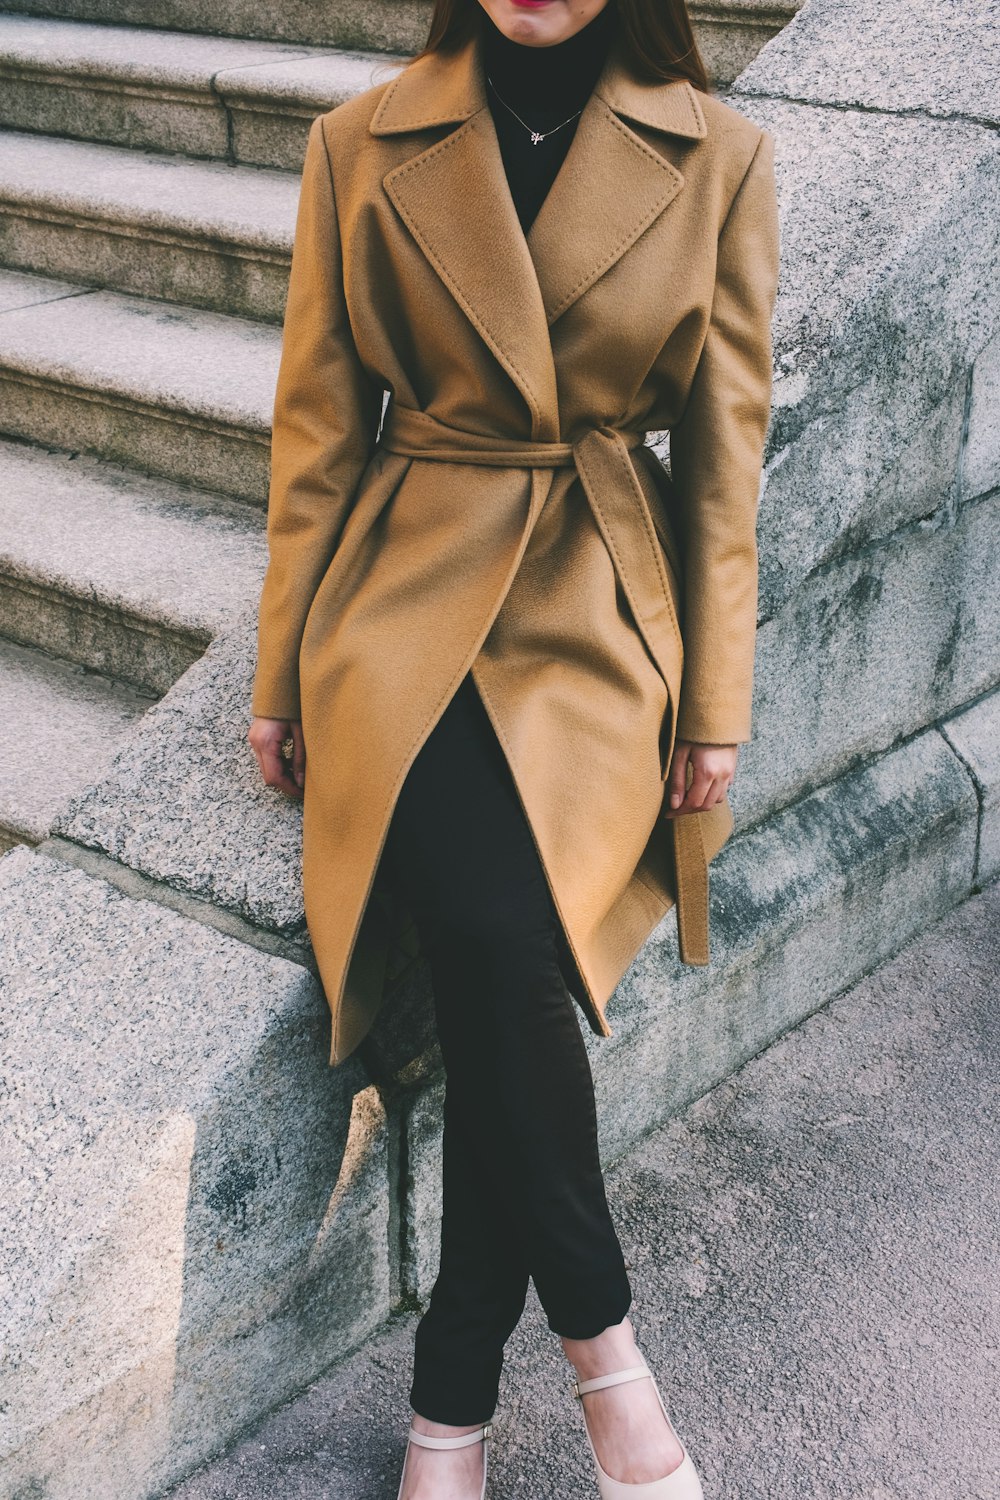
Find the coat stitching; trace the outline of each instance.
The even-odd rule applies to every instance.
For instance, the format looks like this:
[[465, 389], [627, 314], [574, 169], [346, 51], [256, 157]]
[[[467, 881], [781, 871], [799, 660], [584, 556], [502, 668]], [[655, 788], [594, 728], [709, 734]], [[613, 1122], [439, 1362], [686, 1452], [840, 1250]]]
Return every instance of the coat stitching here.
[[[495, 336], [488, 329], [424, 235], [420, 232], [406, 208], [392, 194], [394, 203], [414, 237], [421, 246], [447, 286], [501, 363], [525, 389], [534, 419], [541, 422], [541, 410], [533, 387], [519, 367], [501, 348]], [[406, 174], [444, 150], [471, 128], [473, 118], [431, 148], [388, 174], [384, 180], [387, 190]]]
[[600, 262], [588, 272], [571, 288], [553, 311], [553, 320], [576, 298], [582, 288], [594, 282], [609, 265], [613, 264], [641, 235], [657, 218], [684, 184], [684, 178], [673, 166], [648, 146], [617, 118], [611, 109], [607, 106], [611, 122], [631, 147], [663, 169], [672, 180], [676, 192], [669, 198], [660, 202], [632, 229], [623, 236]]

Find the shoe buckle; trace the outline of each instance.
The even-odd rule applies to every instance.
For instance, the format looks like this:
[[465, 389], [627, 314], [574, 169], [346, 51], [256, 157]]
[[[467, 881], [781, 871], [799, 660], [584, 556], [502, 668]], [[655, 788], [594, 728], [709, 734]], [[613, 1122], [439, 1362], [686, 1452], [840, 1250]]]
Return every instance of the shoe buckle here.
[[484, 1440], [490, 1438], [492, 1434], [492, 1422], [488, 1422], [487, 1424], [484, 1424], [482, 1434]]

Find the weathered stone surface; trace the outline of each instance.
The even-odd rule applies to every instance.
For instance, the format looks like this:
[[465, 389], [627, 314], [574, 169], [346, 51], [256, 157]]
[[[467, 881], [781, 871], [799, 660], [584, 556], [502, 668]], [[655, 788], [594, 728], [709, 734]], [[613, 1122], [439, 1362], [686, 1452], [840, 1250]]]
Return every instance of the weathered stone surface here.
[[392, 78], [407, 59], [389, 55], [336, 52], [288, 62], [224, 71], [215, 79], [215, 88], [226, 103], [231, 121], [232, 148], [238, 160], [301, 170], [309, 125], [316, 114], [333, 107], [360, 92]]
[[0, 440], [0, 632], [157, 694], [165, 692], [231, 618], [256, 600], [267, 556], [263, 519], [258, 511], [232, 500], [196, 491], [100, 463], [85, 455], [69, 456]]
[[862, 756], [881, 751], [992, 687], [1000, 678], [1000, 592], [995, 585], [1000, 562], [1000, 496], [962, 508], [957, 517], [935, 526], [909, 528], [885, 543], [831, 563], [802, 586], [777, 617], [761, 626], [756, 664], [753, 738], [743, 749], [733, 801], [738, 823], [744, 827], [818, 784], [826, 782]]
[[692, 19], [696, 42], [709, 75], [715, 86], [722, 87], [732, 82], [752, 60], [766, 43], [794, 16], [803, 0], [778, 0], [771, 4], [762, 4], [760, 0], [693, 0], [688, 8]]
[[66, 283], [9, 270], [0, 270], [0, 312], [7, 313], [12, 310], [29, 307], [78, 294], [79, 288]]
[[381, 1105], [356, 1059], [331, 1071], [321, 1035], [329, 1017], [320, 990], [309, 973], [22, 847], [0, 859], [2, 1070], [7, 1083], [2, 1164], [5, 1229], [0, 1254], [4, 1406], [0, 1424], [0, 1486], [5, 1494], [44, 1494], [54, 1500], [122, 1500], [161, 1493], [169, 1483], [362, 1340], [389, 1311], [387, 1137]]
[[1000, 487], [1000, 337], [996, 337], [980, 353], [973, 367], [971, 397], [961, 485], [962, 499], [972, 499]]
[[314, 115], [393, 75], [407, 59], [396, 54], [335, 51], [298, 45], [19, 15], [0, 15], [0, 124], [59, 136], [115, 143], [135, 151], [143, 147], [300, 170], [308, 127]]
[[320, 6], [313, 0], [289, 0], [278, 6], [267, 0], [232, 0], [224, 7], [209, 11], [201, 0], [0, 0], [0, 11], [67, 17], [116, 24], [126, 24], [220, 34], [230, 37], [260, 38], [414, 53], [425, 41], [431, 13], [430, 0], [331, 0]]
[[75, 794], [100, 777], [121, 735], [149, 705], [150, 700], [129, 688], [40, 652], [0, 638], [0, 853], [16, 841], [38, 842], [48, 834], [56, 811]]
[[423, 1301], [429, 1296], [439, 1265], [442, 1203], [441, 1180], [442, 1121], [445, 1091], [444, 1074], [439, 1074], [434, 1081], [406, 1100], [404, 1123], [407, 1145], [407, 1178], [401, 1185], [402, 1207], [407, 1230], [406, 1235], [405, 1284], [408, 1291]]
[[941, 726], [943, 734], [966, 765], [975, 782], [980, 801], [980, 832], [976, 878], [981, 883], [1000, 877], [1000, 690], [986, 696], [963, 712], [945, 721]]
[[[978, 814], [975, 790], [966, 770], [936, 731], [930, 731], [858, 771], [851, 772], [729, 844], [713, 864], [713, 962], [708, 970], [679, 964], [673, 913], [654, 932], [608, 1004], [611, 1038], [599, 1038], [583, 1027], [595, 1079], [605, 1164], [632, 1147], [646, 1132], [720, 1081], [970, 893], [973, 885]], [[409, 1189], [415, 1285], [425, 1297], [436, 1276], [440, 1214], [440, 1105], [437, 1096], [413, 1105]]]
[[775, 613], [816, 566], [953, 502], [961, 437], [961, 409], [967, 369], [1000, 324], [1000, 253], [992, 215], [982, 205], [1000, 203], [1000, 138], [974, 125], [821, 109], [779, 101], [734, 96], [731, 102], [775, 135], [781, 216], [782, 266], [775, 322], [775, 392], [761, 509], [761, 612], [765, 618]]
[[615, 1034], [607, 1039], [593, 1038], [604, 1147], [609, 1160], [628, 1147], [649, 1124], [677, 1111], [889, 955], [972, 890], [978, 813], [975, 790], [965, 768], [937, 732], [930, 730], [860, 769], [847, 774], [732, 842], [713, 864], [713, 963], [705, 970], [679, 965], [672, 914], [653, 934], [620, 986], [608, 1012]]
[[20, 297], [4, 315], [0, 332], [0, 423], [6, 433], [94, 453], [150, 471], [259, 502], [266, 498], [269, 460], [269, 431], [281, 341], [280, 329], [206, 310], [181, 308], [113, 292], [82, 290], [76, 287], [8, 272], [0, 274], [0, 306], [9, 296]]
[[995, 0], [927, 0], [914, 4], [887, 4], [882, 0], [807, 0], [796, 18], [741, 75], [735, 87], [740, 93], [777, 95], [824, 104], [836, 104], [882, 111], [918, 112], [950, 118], [963, 117], [994, 125], [1000, 123], [1000, 91], [997, 87], [996, 59], [1000, 48], [1000, 9]]
[[304, 923], [301, 884], [302, 805], [265, 786], [247, 739], [256, 609], [249, 609], [234, 628], [216, 639], [204, 655], [145, 717], [141, 732], [126, 736], [102, 780], [88, 789], [56, 820], [55, 831], [86, 846], [101, 849], [123, 863], [170, 886], [239, 913], [255, 924], [286, 934], [298, 933]]
[[298, 176], [263, 168], [136, 152], [122, 147], [7, 131], [0, 134], [0, 257], [6, 265], [161, 299], [277, 322], [283, 315], [299, 187]]

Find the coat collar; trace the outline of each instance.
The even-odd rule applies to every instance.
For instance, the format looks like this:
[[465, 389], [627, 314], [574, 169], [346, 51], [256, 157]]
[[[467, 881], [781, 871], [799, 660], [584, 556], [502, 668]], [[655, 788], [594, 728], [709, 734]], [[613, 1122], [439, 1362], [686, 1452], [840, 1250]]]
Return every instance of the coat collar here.
[[[465, 120], [488, 106], [483, 70], [481, 42], [477, 36], [453, 53], [437, 52], [424, 56], [407, 66], [386, 89], [369, 125], [372, 134], [383, 135], [414, 131]], [[696, 89], [686, 80], [658, 84], [641, 81], [629, 71], [621, 46], [615, 45], [611, 51], [594, 89], [616, 113], [654, 129], [693, 139], [704, 138], [707, 128]]]
[[685, 80], [650, 85], [632, 76], [617, 38], [580, 117], [568, 153], [525, 238], [514, 207], [487, 98], [480, 33], [454, 52], [426, 54], [406, 67], [386, 89], [369, 125], [372, 135], [392, 135], [454, 124], [459, 126], [387, 172], [382, 184], [418, 244], [523, 394], [532, 413], [532, 437], [539, 442], [559, 439], [556, 379], [549, 328], [593, 283], [608, 272], [683, 188], [684, 176], [630, 127], [628, 121], [690, 140], [702, 139], [708, 132], [696, 89]]

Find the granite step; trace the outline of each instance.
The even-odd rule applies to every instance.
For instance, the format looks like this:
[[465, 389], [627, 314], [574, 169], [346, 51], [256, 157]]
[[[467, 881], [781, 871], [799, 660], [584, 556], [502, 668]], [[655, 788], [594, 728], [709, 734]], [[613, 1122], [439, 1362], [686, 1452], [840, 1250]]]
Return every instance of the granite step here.
[[415, 52], [425, 42], [431, 11], [430, 0], [323, 0], [286, 0], [279, 6], [268, 0], [231, 0], [224, 6], [206, 6], [203, 0], [0, 0], [0, 12], [54, 17], [118, 25], [131, 25], [221, 36], [384, 51]]
[[316, 114], [391, 76], [406, 59], [372, 53], [353, 52], [129, 26], [102, 25], [42, 16], [0, 14], [0, 125], [63, 137], [295, 170], [301, 167], [309, 125]]
[[258, 593], [266, 561], [266, 540], [262, 514], [239, 502], [137, 475], [86, 457], [0, 440], [0, 634], [159, 695], [165, 692], [211, 641]]
[[0, 638], [0, 853], [19, 843], [35, 844], [46, 838], [57, 811], [90, 783], [100, 777], [110, 763], [117, 741], [154, 700], [126, 685], [34, 649]]
[[281, 342], [280, 329], [239, 317], [75, 285], [14, 271], [0, 271], [0, 432], [51, 446], [83, 451], [196, 487], [265, 505], [268, 487], [270, 424]]
[[297, 174], [259, 167], [239, 166], [12, 131], [0, 131], [0, 262], [8, 267], [280, 324], [283, 316], [300, 181]]
[[[201, 0], [0, 0], [0, 12], [142, 26], [306, 45], [372, 50], [411, 56], [425, 44], [431, 12], [430, 0], [329, 0], [320, 6], [313, 0], [287, 0], [278, 7], [265, 0], [232, 0], [226, 7], [207, 8]], [[694, 0], [690, 7], [700, 48], [711, 77], [719, 84], [729, 83], [748, 64], [766, 42], [789, 21], [801, 6], [801, 0]]]

